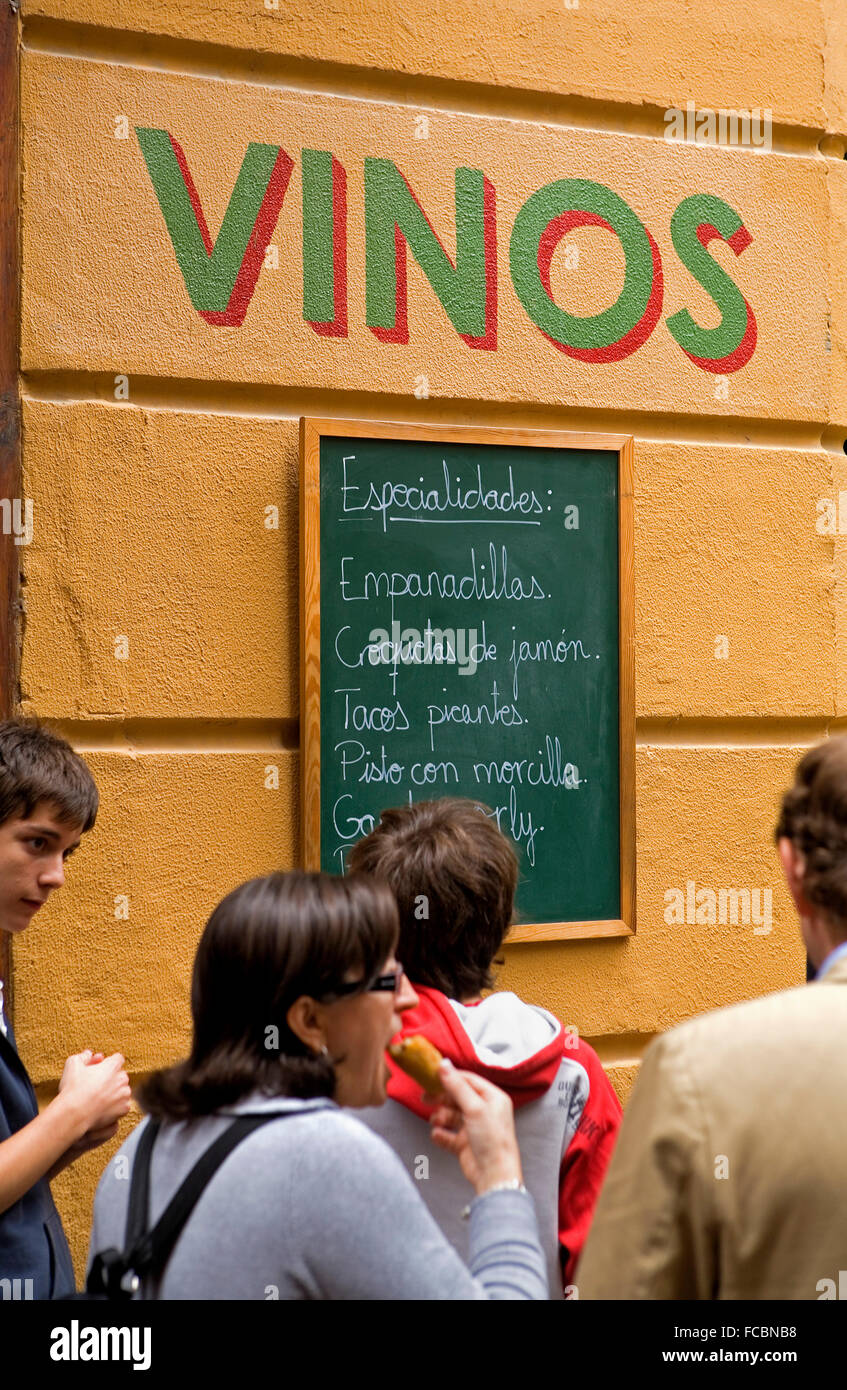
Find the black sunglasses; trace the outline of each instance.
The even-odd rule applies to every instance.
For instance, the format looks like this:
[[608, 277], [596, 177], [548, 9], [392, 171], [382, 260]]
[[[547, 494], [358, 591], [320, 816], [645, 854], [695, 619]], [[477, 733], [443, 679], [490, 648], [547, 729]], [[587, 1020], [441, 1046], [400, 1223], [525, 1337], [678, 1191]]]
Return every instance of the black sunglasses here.
[[336, 999], [352, 995], [356, 993], [377, 992], [391, 992], [398, 994], [404, 972], [402, 964], [398, 962], [395, 970], [378, 976], [366, 985], [359, 981], [341, 984], [327, 994], [321, 996], [323, 1002], [331, 1002]]

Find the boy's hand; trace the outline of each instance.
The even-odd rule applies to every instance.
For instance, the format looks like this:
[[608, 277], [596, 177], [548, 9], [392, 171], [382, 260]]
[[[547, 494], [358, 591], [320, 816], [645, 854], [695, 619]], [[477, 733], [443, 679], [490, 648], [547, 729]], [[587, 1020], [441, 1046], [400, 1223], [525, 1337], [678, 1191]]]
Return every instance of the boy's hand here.
[[99, 1130], [89, 1130], [66, 1150], [46, 1174], [47, 1180], [51, 1181], [68, 1166], [74, 1162], [84, 1153], [95, 1148], [111, 1139], [118, 1133], [118, 1123], [116, 1122]]
[[124, 1057], [117, 1053], [101, 1061], [93, 1060], [99, 1055], [88, 1050], [67, 1058], [59, 1086], [60, 1095], [66, 1106], [77, 1115], [82, 1131], [76, 1145], [101, 1132], [103, 1137], [85, 1144], [81, 1152], [111, 1137], [117, 1121], [130, 1110], [131, 1094], [128, 1075], [123, 1069]]
[[69, 1063], [75, 1058], [79, 1058], [87, 1065], [96, 1064], [105, 1060], [105, 1055], [100, 1052], [93, 1052], [90, 1050], [86, 1050], [79, 1054], [74, 1054], [69, 1058], [66, 1061], [62, 1076], [59, 1082], [58, 1089], [60, 1092], [67, 1085], [70, 1073], [69, 1070]]
[[84, 1153], [97, 1147], [115, 1137], [118, 1131], [118, 1123], [116, 1120], [113, 1124], [97, 1129], [90, 1129], [68, 1149], [62, 1159], [62, 1167], [73, 1162]]

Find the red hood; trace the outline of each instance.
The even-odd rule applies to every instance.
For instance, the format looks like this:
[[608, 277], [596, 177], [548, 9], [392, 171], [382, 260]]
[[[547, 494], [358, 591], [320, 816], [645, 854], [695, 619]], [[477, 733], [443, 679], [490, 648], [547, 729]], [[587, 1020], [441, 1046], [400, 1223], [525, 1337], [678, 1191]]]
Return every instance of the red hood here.
[[[558, 1070], [564, 1050], [564, 1033], [560, 1024], [548, 1012], [523, 1003], [512, 994], [498, 992], [474, 1006], [460, 1006], [436, 989], [414, 985], [420, 1004], [403, 1013], [403, 1026], [396, 1040], [421, 1033], [459, 1069], [472, 1071], [508, 1092], [516, 1109], [540, 1097], [550, 1088]], [[396, 1067], [389, 1055], [387, 1059], [392, 1073], [387, 1089], [388, 1096], [425, 1119], [434, 1107], [421, 1099], [421, 1086]], [[497, 1064], [491, 1059], [502, 1055], [503, 1063]]]

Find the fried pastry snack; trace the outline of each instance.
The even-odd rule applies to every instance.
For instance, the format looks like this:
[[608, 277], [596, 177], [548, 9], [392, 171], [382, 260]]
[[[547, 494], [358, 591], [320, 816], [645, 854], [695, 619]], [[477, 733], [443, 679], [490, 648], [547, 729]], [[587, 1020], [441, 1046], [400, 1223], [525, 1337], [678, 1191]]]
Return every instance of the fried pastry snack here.
[[437, 1095], [444, 1089], [438, 1075], [438, 1069], [443, 1058], [437, 1048], [422, 1035], [415, 1035], [396, 1043], [389, 1044], [388, 1050], [391, 1057], [403, 1071], [419, 1084], [431, 1095]]

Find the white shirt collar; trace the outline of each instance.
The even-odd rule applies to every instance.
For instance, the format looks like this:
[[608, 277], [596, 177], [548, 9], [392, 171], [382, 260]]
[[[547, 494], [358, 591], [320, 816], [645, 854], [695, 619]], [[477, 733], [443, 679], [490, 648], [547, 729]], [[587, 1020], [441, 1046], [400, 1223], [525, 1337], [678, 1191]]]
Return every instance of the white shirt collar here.
[[839, 946], [833, 949], [827, 956], [822, 963], [815, 977], [816, 981], [822, 980], [834, 963], [847, 954], [847, 942], [842, 942]]

